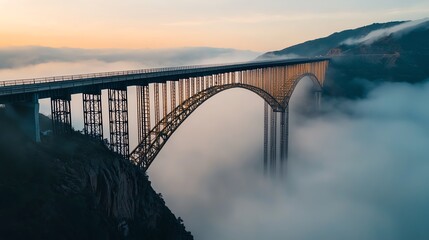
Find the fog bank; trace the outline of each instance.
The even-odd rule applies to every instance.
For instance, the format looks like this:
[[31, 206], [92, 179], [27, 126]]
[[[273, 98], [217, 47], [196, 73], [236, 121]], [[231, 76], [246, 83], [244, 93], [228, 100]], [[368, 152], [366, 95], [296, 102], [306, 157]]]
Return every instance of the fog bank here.
[[21, 78], [30, 78], [48, 76], [99, 72], [110, 71], [119, 71], [133, 69], [174, 66], [209, 64], [248, 61], [257, 57], [260, 53], [251, 51], [220, 48], [199, 47], [167, 49], [86, 49], [64, 48], [56, 48], [33, 46], [27, 47], [16, 47], [0, 48], [0, 81], [5, 80]]
[[262, 177], [262, 149], [263, 103], [256, 95], [242, 90], [230, 90], [215, 97], [198, 109], [178, 130], [159, 155], [149, 171], [149, 176], [156, 189], [162, 193], [172, 211], [183, 218], [186, 225], [198, 239], [392, 239], [429, 239], [427, 228], [429, 221], [429, 197], [427, 176], [429, 172], [429, 129], [427, 125], [429, 114], [426, 104], [429, 99], [429, 84], [410, 85], [403, 83], [383, 84], [371, 92], [367, 99], [354, 101], [338, 100], [324, 101], [322, 115], [309, 117], [299, 111], [302, 93], [306, 91], [305, 84], [301, 84], [291, 103], [290, 144], [290, 154], [285, 181], [275, 182]]

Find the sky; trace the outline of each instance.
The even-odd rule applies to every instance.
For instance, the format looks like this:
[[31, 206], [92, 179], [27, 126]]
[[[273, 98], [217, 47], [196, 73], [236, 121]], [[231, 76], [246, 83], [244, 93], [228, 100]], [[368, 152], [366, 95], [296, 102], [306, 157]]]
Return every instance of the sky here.
[[376, 22], [386, 22], [396, 20], [414, 20], [429, 17], [429, 2], [424, 0], [386, 0], [374, 1], [370, 0], [350, 1], [331, 0], [321, 1], [296, 1], [274, 0], [261, 1], [231, 0], [206, 1], [202, 0], [173, 0], [169, 1], [147, 0], [81, 0], [69, 1], [47, 0], [0, 0], [0, 47], [21, 46], [41, 46], [52, 47], [150, 49], [206, 46], [220, 48], [230, 48], [263, 52], [271, 50], [281, 49], [304, 41], [325, 36], [337, 31], [358, 27]]

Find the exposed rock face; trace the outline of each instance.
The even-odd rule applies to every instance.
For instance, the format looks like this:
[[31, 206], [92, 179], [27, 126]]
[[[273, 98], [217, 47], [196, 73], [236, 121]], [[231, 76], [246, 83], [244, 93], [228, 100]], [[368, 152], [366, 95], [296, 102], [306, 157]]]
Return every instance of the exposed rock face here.
[[331, 57], [336, 56], [341, 56], [342, 52], [343, 51], [339, 48], [335, 48], [331, 49], [328, 51], [327, 56]]
[[24, 135], [16, 134], [12, 123], [4, 120], [4, 116], [0, 115], [0, 130], [4, 133], [0, 137], [0, 213], [0, 239], [20, 239], [24, 238], [33, 239], [193, 239], [190, 233], [186, 231], [181, 221], [177, 219], [166, 206], [160, 195], [153, 190], [145, 174], [128, 162], [120, 159], [101, 144], [86, 137], [78, 134], [66, 138], [56, 137], [49, 138], [40, 144], [29, 142]]

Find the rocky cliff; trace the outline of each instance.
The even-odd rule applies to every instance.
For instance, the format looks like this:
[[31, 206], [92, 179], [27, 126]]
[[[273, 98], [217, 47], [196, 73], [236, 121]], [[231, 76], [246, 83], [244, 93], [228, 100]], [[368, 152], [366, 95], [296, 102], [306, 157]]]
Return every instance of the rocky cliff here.
[[[153, 190], [147, 176], [136, 167], [112, 153], [102, 144], [78, 133], [65, 137], [46, 136], [40, 144], [30, 141], [21, 133], [13, 121], [7, 118], [0, 108], [0, 239], [193, 239], [190, 233], [186, 231], [181, 219], [177, 219], [165, 205], [161, 195]], [[41, 121], [48, 125], [48, 119], [44, 118]]]

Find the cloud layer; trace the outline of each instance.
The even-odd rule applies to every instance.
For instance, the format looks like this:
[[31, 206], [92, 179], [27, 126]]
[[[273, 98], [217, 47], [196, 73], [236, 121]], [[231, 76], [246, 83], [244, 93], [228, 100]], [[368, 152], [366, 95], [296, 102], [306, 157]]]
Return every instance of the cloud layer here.
[[[162, 49], [142, 50], [110, 49], [87, 49], [55, 48], [28, 46], [30, 47], [0, 48], [0, 81], [51, 76], [124, 70], [159, 67], [207, 64], [247, 61], [252, 60], [261, 53], [231, 49], [201, 47], [195, 48]], [[72, 126], [77, 130], [82, 130], [83, 126], [82, 105], [82, 98], [80, 94], [72, 95]], [[135, 88], [129, 88], [129, 114], [131, 127], [136, 127], [136, 101]], [[49, 99], [40, 99], [40, 112], [46, 115], [51, 115], [50, 104]], [[107, 95], [107, 91], [102, 91], [103, 105], [103, 116], [108, 116]], [[136, 131], [131, 131], [130, 135], [132, 147], [135, 147], [137, 139]], [[109, 137], [108, 118], [104, 117], [105, 137]]]
[[410, 21], [388, 28], [376, 30], [371, 32], [365, 36], [358, 38], [350, 38], [342, 42], [342, 44], [351, 45], [364, 44], [369, 45], [384, 37], [391, 36], [389, 35], [398, 36], [404, 34], [428, 22], [429, 18], [425, 18], [420, 20]]
[[247, 61], [255, 58], [261, 53], [231, 49], [202, 47], [190, 48], [164, 49], [140, 50], [112, 49], [85, 49], [63, 48], [33, 47], [17, 47], [15, 48], [0, 48], [0, 80], [13, 79], [24, 77], [33, 78], [31, 77], [49, 76], [61, 74], [73, 74], [103, 71], [111, 71], [133, 69], [156, 67], [190, 65], [209, 64], [227, 62]]
[[231, 90], [208, 102], [184, 123], [162, 151], [149, 172], [152, 182], [157, 190], [162, 192], [168, 205], [185, 220], [186, 225], [198, 239], [402, 239], [427, 239], [429, 235], [426, 229], [429, 222], [429, 197], [427, 176], [429, 172], [428, 149], [429, 136], [427, 103], [429, 94], [429, 83], [414, 85], [397, 83], [383, 85], [370, 92], [368, 99], [355, 101], [324, 101], [323, 114], [316, 117], [302, 116], [299, 110], [302, 95], [298, 92], [293, 96], [290, 131], [290, 155], [285, 181], [278, 183], [261, 177], [262, 149], [262, 101], [256, 96], [243, 90]]

